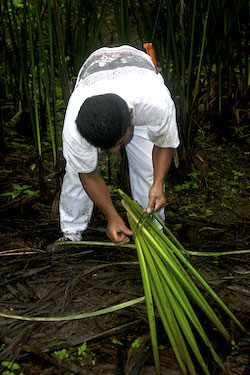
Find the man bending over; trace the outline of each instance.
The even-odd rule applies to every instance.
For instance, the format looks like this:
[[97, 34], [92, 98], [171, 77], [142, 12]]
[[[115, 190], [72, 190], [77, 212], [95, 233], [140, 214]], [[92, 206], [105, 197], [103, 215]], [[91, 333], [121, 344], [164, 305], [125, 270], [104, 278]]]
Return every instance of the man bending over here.
[[130, 46], [125, 45], [120, 47], [108, 48], [101, 48], [91, 54], [80, 69], [74, 90], [69, 101], [65, 117], [63, 132], [63, 154], [66, 161], [66, 169], [61, 192], [59, 209], [61, 229], [63, 233], [62, 240], [80, 241], [91, 219], [94, 203], [103, 212], [107, 220], [107, 236], [116, 244], [127, 244], [132, 233], [125, 224], [113, 205], [107, 186], [98, 171], [98, 150], [102, 149], [117, 152], [124, 144], [127, 154], [132, 196], [148, 213], [153, 207], [164, 221], [164, 209], [166, 202], [164, 187], [165, 179], [173, 158], [173, 150], [177, 148], [179, 144], [175, 106], [168, 89], [164, 83], [162, 76], [157, 72], [150, 57], [145, 53]]

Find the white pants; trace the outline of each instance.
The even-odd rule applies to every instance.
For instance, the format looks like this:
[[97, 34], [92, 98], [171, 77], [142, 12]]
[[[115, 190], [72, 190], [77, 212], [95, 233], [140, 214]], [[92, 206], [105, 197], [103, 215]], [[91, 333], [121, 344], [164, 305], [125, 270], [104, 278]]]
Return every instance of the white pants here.
[[[78, 174], [68, 165], [66, 165], [66, 172], [63, 181], [59, 207], [61, 231], [70, 239], [76, 241], [80, 240], [83, 231], [85, 231], [91, 219], [94, 205], [92, 201], [84, 190]], [[146, 208], [148, 203], [148, 193], [153, 181], [153, 174], [152, 155], [153, 143], [148, 139], [146, 127], [135, 126], [132, 139], [126, 146], [126, 151], [128, 159], [131, 191], [133, 199], [139, 203], [142, 208]], [[165, 220], [164, 207], [157, 214], [163, 221]]]

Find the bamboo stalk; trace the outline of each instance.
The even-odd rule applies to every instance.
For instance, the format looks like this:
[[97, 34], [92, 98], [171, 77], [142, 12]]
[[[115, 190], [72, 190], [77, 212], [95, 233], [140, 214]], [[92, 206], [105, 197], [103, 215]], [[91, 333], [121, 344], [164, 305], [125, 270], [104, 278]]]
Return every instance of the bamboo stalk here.
[[54, 125], [53, 125], [51, 112], [50, 95], [50, 90], [49, 75], [48, 64], [47, 59], [45, 53], [45, 45], [42, 27], [39, 10], [38, 5], [36, 0], [35, 5], [36, 18], [38, 27], [39, 35], [39, 44], [41, 48], [40, 50], [41, 52], [41, 57], [43, 65], [43, 81], [45, 89], [45, 100], [47, 112], [48, 122], [49, 123], [50, 137], [52, 146], [52, 150], [54, 166], [56, 165], [57, 161], [57, 155], [55, 137]]
[[204, 21], [203, 31], [201, 48], [199, 61], [198, 65], [198, 69], [196, 77], [196, 81], [194, 91], [194, 99], [192, 100], [195, 100], [198, 94], [199, 86], [201, 71], [202, 64], [204, 53], [206, 39], [207, 27], [209, 14], [210, 10], [211, 0], [208, 0], [207, 10], [205, 14]]
[[54, 15], [56, 30], [58, 43], [60, 54], [60, 59], [61, 67], [63, 75], [64, 88], [65, 92], [65, 102], [67, 102], [70, 95], [69, 81], [66, 61], [64, 48], [62, 30], [61, 23], [60, 19], [59, 14], [58, 2], [56, 0], [52, 0], [53, 13]]
[[43, 157], [42, 156], [41, 136], [40, 133], [39, 112], [38, 106], [37, 89], [37, 70], [35, 66], [34, 49], [33, 40], [32, 19], [31, 20], [32, 15], [31, 8], [31, 4], [30, 0], [29, 0], [28, 5], [28, 19], [29, 29], [30, 45], [31, 65], [32, 75], [33, 93], [34, 103], [35, 117], [36, 141], [38, 152], [39, 158]]

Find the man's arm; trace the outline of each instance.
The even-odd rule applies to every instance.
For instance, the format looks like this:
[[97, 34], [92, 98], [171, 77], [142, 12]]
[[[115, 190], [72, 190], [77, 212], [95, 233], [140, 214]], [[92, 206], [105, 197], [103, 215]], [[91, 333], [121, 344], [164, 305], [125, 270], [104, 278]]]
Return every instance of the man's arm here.
[[166, 205], [166, 201], [164, 187], [164, 183], [173, 158], [173, 148], [161, 148], [155, 145], [154, 144], [152, 156], [154, 172], [154, 181], [152, 186], [149, 192], [149, 201], [146, 210], [149, 213], [153, 207], [157, 211]]
[[108, 224], [107, 227], [107, 235], [111, 240], [113, 242], [117, 244], [125, 244], [129, 242], [129, 236], [133, 234], [131, 230], [126, 226], [123, 220], [118, 213], [115, 208], [112, 202], [106, 183], [100, 175], [96, 169], [95, 171], [88, 173], [79, 173], [80, 179], [87, 193], [92, 200], [96, 205], [104, 214], [107, 219]]

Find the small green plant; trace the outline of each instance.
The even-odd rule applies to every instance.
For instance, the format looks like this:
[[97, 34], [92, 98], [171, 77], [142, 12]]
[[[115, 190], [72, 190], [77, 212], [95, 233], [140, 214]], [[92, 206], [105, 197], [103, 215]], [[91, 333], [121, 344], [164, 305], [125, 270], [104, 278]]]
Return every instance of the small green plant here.
[[232, 170], [233, 175], [233, 179], [236, 180], [240, 179], [238, 178], [241, 177], [242, 177], [246, 174], [244, 172], [236, 171], [237, 170]]
[[0, 196], [11, 196], [13, 200], [14, 199], [20, 195], [26, 194], [30, 196], [36, 195], [39, 193], [30, 189], [33, 187], [30, 185], [26, 185], [12, 184], [13, 190], [9, 192], [2, 193]]
[[200, 174], [200, 172], [198, 170], [197, 172], [193, 172], [188, 174], [189, 180], [184, 182], [183, 184], [175, 186], [175, 190], [178, 192], [185, 190], [193, 189], [197, 189], [198, 187], [197, 178]]
[[13, 3], [15, 7], [18, 7], [23, 8], [24, 5], [22, 0], [14, 0]]
[[93, 353], [89, 348], [88, 349], [87, 342], [85, 342], [80, 346], [78, 348], [78, 355], [79, 357], [88, 356], [94, 356], [97, 354]]
[[110, 193], [111, 197], [117, 196], [118, 194], [118, 190], [115, 186], [111, 185], [108, 185], [108, 189]]
[[141, 344], [142, 337], [138, 337], [138, 339], [137, 337], [131, 345], [133, 348], [139, 348]]
[[63, 360], [69, 358], [69, 354], [65, 348], [58, 351], [56, 351], [55, 350], [54, 355], [57, 357], [61, 360]]
[[222, 209], [223, 208], [227, 209], [232, 210], [232, 207], [227, 204], [228, 203], [222, 202], [221, 203], [220, 205]]
[[239, 348], [235, 341], [236, 340], [231, 340], [231, 346], [233, 351], [240, 349]]
[[18, 363], [6, 361], [2, 361], [1, 364], [5, 369], [3, 370], [1, 374], [4, 375], [16, 375], [16, 370], [20, 370], [20, 365]]
[[195, 207], [196, 209], [196, 204], [192, 203], [191, 204], [191, 199], [188, 199], [188, 201], [186, 205], [183, 205], [179, 207], [179, 211], [182, 212], [183, 212], [187, 213], [189, 217], [197, 217], [197, 215], [194, 211]]
[[209, 217], [213, 215], [214, 215], [213, 211], [209, 209], [208, 209], [204, 206], [203, 205], [202, 210], [203, 212], [205, 217]]
[[111, 340], [113, 344], [114, 344], [118, 345], [123, 346], [123, 343], [120, 341], [116, 339], [112, 338]]
[[95, 365], [95, 359], [92, 357], [94, 357], [97, 355], [91, 351], [87, 346], [87, 342], [85, 342], [80, 346], [78, 348], [78, 358], [81, 359], [84, 357], [86, 358], [87, 357], [91, 358], [92, 356], [91, 363], [93, 365]]
[[78, 346], [78, 356], [83, 357], [81, 356], [86, 356], [88, 355], [87, 350], [88, 352], [87, 343], [88, 342], [84, 342], [79, 348]]
[[244, 172], [236, 171], [237, 170], [232, 170], [233, 176], [233, 180], [230, 181], [230, 185], [232, 188], [232, 192], [239, 192], [239, 190], [242, 184], [242, 181], [239, 179], [245, 175], [245, 173]]
[[12, 147], [20, 149], [21, 147], [24, 151], [28, 151], [31, 150], [33, 146], [32, 145], [27, 143], [25, 139], [18, 138], [14, 138], [14, 139], [10, 141], [10, 143]]

